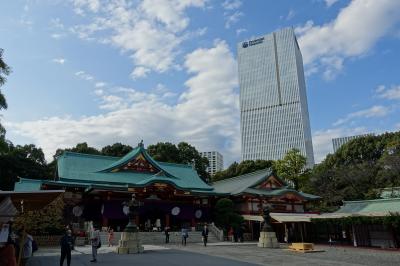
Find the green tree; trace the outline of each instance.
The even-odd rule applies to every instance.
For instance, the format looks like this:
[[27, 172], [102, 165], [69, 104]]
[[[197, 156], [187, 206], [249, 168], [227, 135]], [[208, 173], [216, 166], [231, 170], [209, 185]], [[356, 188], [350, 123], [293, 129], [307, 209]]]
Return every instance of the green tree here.
[[301, 183], [304, 183], [307, 176], [307, 172], [305, 171], [306, 161], [306, 157], [300, 154], [300, 150], [296, 149], [292, 149], [286, 153], [283, 159], [276, 161], [275, 166], [276, 171], [278, 176], [292, 182], [293, 183], [294, 189], [298, 190]]
[[218, 200], [215, 206], [215, 221], [217, 226], [224, 229], [225, 232], [230, 231], [228, 230], [232, 227], [235, 229], [239, 227], [243, 222], [243, 217], [235, 211], [234, 204], [232, 200], [227, 198], [223, 198]]
[[[4, 62], [3, 57], [3, 49], [0, 48], [0, 88], [6, 81], [6, 76], [10, 74], [11, 70], [9, 66]], [[7, 109], [8, 105], [4, 95], [0, 89], [0, 110], [3, 109]], [[5, 131], [4, 127], [0, 124], [0, 142], [4, 142], [4, 139]]]
[[43, 152], [41, 149], [32, 144], [23, 146], [19, 145], [15, 146], [10, 142], [8, 142], [4, 153], [0, 155], [0, 190], [13, 190], [15, 182], [17, 181], [18, 177], [23, 177], [35, 179], [44, 179], [48, 177], [47, 173], [48, 173], [47, 167]]
[[149, 145], [147, 149], [148, 152], [155, 160], [163, 162], [167, 162], [185, 164], [192, 164], [201, 178], [206, 181], [209, 180], [209, 175], [206, 169], [209, 164], [208, 159], [200, 156], [200, 154], [195, 147], [185, 142], [181, 142], [177, 145], [167, 142], [160, 142], [155, 145]]
[[181, 158], [179, 155], [179, 151], [175, 144], [173, 144], [169, 142], [158, 142], [157, 144], [153, 145], [149, 145], [147, 148], [147, 152], [157, 161], [175, 163], [182, 163]]
[[128, 153], [133, 149], [131, 146], [122, 144], [123, 143], [115, 143], [112, 145], [108, 145], [102, 148], [101, 150], [101, 154], [103, 155], [119, 157], [125, 156]]

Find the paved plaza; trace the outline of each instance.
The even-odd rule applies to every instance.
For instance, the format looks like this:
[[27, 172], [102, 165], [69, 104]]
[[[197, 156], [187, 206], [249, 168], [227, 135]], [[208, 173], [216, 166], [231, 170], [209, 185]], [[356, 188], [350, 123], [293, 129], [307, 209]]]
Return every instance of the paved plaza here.
[[[319, 266], [331, 266], [336, 265], [351, 266], [372, 265], [370, 266], [393, 265], [400, 266], [400, 252], [396, 251], [389, 251], [366, 249], [347, 248], [323, 246], [316, 246], [321, 252], [304, 254], [291, 251], [284, 248], [278, 249], [263, 249], [259, 248], [253, 243], [241, 245], [226, 245], [228, 243], [215, 243], [207, 247], [197, 244], [193, 244], [183, 247], [178, 245], [164, 246], [157, 246], [145, 245], [145, 253], [141, 254], [127, 255], [116, 255], [111, 248], [101, 248], [99, 258], [99, 262], [95, 265], [108, 265], [112, 266], [133, 265], [143, 265], [166, 266], [171, 265], [178, 266], [182, 265], [189, 266], [218, 266], [227, 265], [232, 266], [245, 265], [277, 265], [281, 266], [288, 265], [308, 266], [312, 265]], [[58, 265], [59, 254], [57, 249], [41, 249], [31, 260], [27, 266], [47, 266]], [[90, 247], [81, 247], [73, 254], [72, 261], [72, 266], [93, 265], [90, 261]]]

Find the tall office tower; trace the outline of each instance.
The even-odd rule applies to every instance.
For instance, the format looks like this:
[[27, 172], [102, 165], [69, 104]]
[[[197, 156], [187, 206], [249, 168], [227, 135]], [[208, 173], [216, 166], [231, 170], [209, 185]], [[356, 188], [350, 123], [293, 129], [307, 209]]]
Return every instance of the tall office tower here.
[[223, 169], [223, 157], [219, 152], [215, 151], [210, 151], [212, 152], [200, 152], [200, 155], [207, 158], [209, 162], [209, 168], [208, 166], [206, 170], [212, 177], [216, 172], [224, 170]]
[[348, 142], [352, 140], [360, 137], [373, 136], [373, 134], [364, 134], [360, 135], [351, 136], [336, 138], [332, 139], [333, 149], [335, 153], [342, 145], [343, 145]]
[[238, 58], [240, 93], [241, 125], [241, 136], [242, 160], [254, 160], [258, 159], [271, 160], [281, 159], [290, 150], [297, 147], [307, 159], [307, 167], [311, 168], [314, 164], [314, 160], [308, 109], [302, 57], [293, 28], [286, 28], [252, 40], [242, 42], [238, 44]]

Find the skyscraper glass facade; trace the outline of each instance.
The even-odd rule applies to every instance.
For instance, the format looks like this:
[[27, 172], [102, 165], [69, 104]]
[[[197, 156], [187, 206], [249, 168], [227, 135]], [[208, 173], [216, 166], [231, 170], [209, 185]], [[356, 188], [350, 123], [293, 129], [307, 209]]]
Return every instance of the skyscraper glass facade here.
[[242, 153], [242, 160], [270, 159], [274, 160], [281, 159], [291, 148], [298, 148], [307, 159], [307, 167], [312, 167], [314, 163], [313, 151], [309, 118], [302, 56], [294, 32], [292, 28], [288, 28], [251, 40], [238, 43], [238, 56], [239, 72], [240, 94]]

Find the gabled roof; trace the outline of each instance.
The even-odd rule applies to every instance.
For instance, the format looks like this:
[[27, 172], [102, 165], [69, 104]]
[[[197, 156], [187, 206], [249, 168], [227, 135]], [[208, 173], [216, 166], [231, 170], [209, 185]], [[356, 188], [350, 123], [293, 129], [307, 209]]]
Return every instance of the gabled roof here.
[[390, 198], [388, 199], [365, 200], [359, 201], [343, 201], [344, 205], [337, 211], [334, 213], [342, 213], [357, 214], [361, 215], [366, 214], [380, 213], [399, 212], [400, 214], [400, 198]]
[[[270, 168], [260, 170], [250, 173], [215, 182], [212, 185], [217, 193], [228, 193], [232, 195], [251, 194], [253, 195], [270, 197], [283, 195], [287, 193], [292, 193], [300, 196], [309, 200], [319, 199], [321, 197], [309, 194], [303, 193], [287, 187], [286, 183], [282, 180], [275, 176]], [[284, 185], [278, 188], [272, 189], [265, 189], [257, 188], [258, 185], [262, 183], [267, 181], [272, 176]]]
[[[200, 178], [195, 170], [190, 165], [157, 162], [150, 156], [140, 143], [136, 148], [123, 157], [115, 157], [85, 154], [70, 152], [65, 152], [57, 159], [58, 167], [58, 175], [60, 184], [67, 182], [78, 184], [84, 184], [116, 186], [125, 188], [130, 187], [144, 187], [158, 182], [167, 183], [179, 189], [186, 190], [210, 191], [214, 190]], [[150, 165], [153, 172], [139, 171], [124, 171], [122, 168], [136, 159], [134, 158], [140, 158]]]
[[263, 181], [272, 174], [272, 170], [268, 168], [266, 169], [260, 170], [247, 174], [226, 179], [212, 183], [212, 185], [217, 192], [224, 193], [229, 193], [233, 195], [242, 193], [246, 189], [255, 186]]

